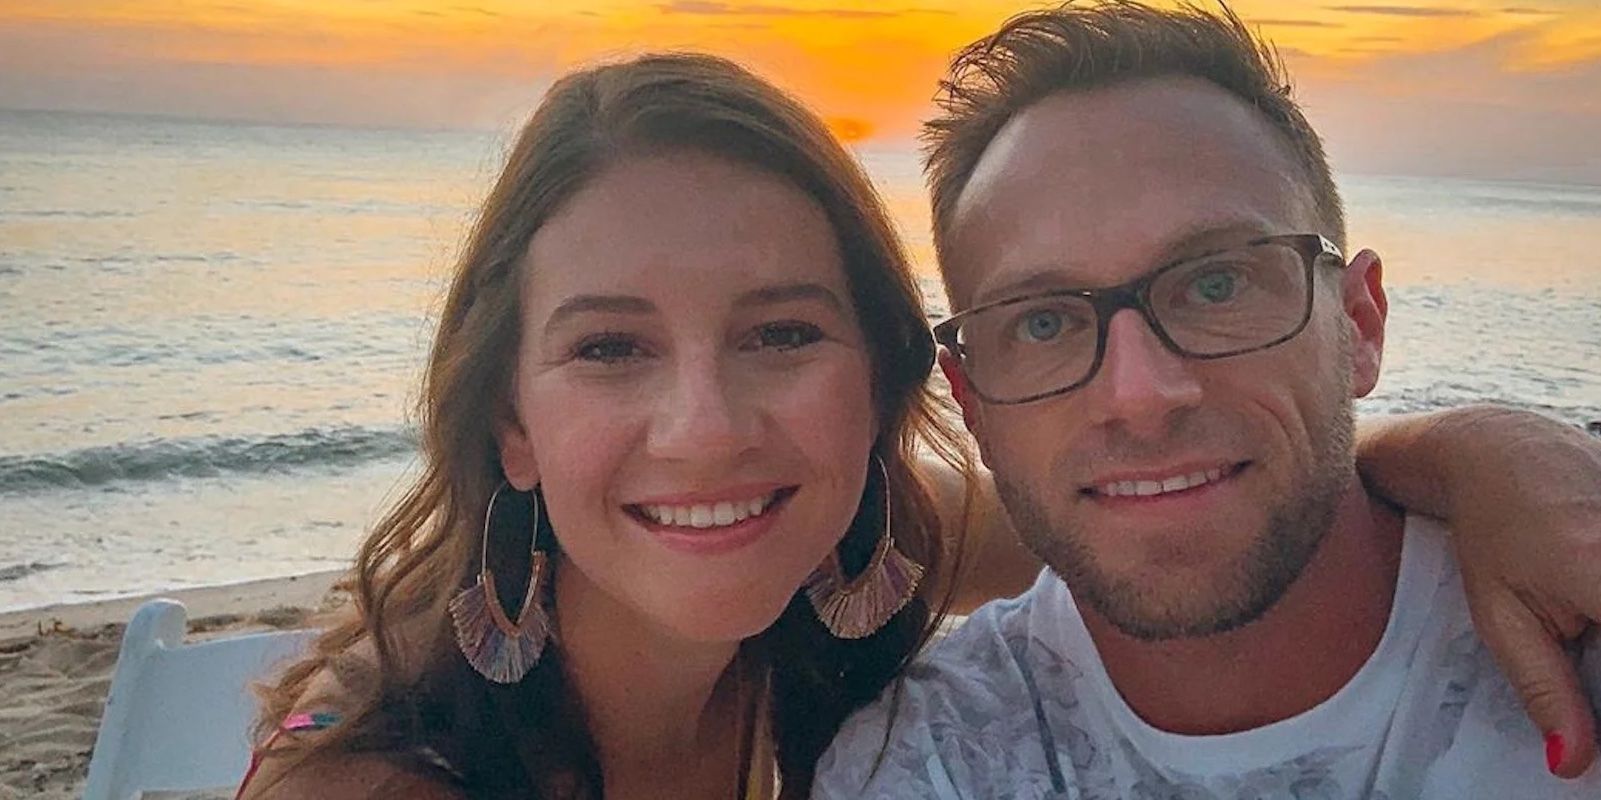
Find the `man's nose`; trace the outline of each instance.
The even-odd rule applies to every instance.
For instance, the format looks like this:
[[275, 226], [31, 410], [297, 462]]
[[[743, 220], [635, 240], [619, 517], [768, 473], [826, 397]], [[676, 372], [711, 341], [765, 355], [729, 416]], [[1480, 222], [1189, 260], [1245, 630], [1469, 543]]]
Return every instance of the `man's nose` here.
[[669, 383], [656, 398], [646, 447], [652, 456], [670, 460], [713, 459], [735, 456], [754, 445], [759, 435], [760, 415], [751, 392], [741, 387], [713, 357], [690, 359], [674, 368]]
[[1193, 363], [1168, 349], [1142, 316], [1136, 310], [1124, 309], [1115, 314], [1108, 324], [1106, 348], [1098, 373], [1087, 388], [1093, 401], [1090, 412], [1098, 423], [1121, 425], [1136, 435], [1158, 436], [1170, 429], [1173, 416], [1179, 411], [1196, 406], [1201, 398], [1203, 388], [1193, 372]]

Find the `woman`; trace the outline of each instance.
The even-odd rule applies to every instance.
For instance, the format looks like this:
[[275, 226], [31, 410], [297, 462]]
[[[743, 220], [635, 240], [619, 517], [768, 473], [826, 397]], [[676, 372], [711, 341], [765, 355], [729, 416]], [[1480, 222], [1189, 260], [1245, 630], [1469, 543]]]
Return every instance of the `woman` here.
[[[524, 129], [463, 253], [443, 311], [421, 398], [425, 472], [365, 542], [355, 567], [356, 609], [269, 693], [264, 724], [290, 719], [301, 732], [273, 739], [243, 797], [765, 797], [805, 797], [815, 761], [846, 714], [881, 692], [933, 628], [960, 558], [937, 499], [959, 508], [970, 461], [925, 383], [934, 357], [914, 279], [888, 218], [859, 167], [810, 112], [730, 62], [699, 56], [656, 56], [575, 73], [556, 83]], [[1019, 588], [1034, 565], [987, 529], [979, 554], [991, 579], [979, 593]]]

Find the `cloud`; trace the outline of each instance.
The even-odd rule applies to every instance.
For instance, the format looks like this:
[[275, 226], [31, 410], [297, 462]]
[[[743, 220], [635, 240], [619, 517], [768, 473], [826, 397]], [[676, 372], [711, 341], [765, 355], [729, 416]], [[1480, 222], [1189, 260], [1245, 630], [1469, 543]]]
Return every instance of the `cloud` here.
[[847, 143], [856, 143], [871, 138], [874, 132], [874, 126], [867, 120], [855, 117], [835, 116], [829, 116], [825, 121], [830, 130], [841, 140]]
[[1249, 19], [1249, 23], [1259, 25], [1281, 27], [1324, 28], [1341, 28], [1346, 27], [1339, 23], [1315, 20], [1268, 18], [1263, 19]]
[[1479, 12], [1469, 9], [1455, 9], [1431, 7], [1390, 5], [1341, 5], [1325, 7], [1329, 10], [1341, 12], [1424, 18], [1455, 17], [1467, 17], [1478, 16]]
[[549, 81], [541, 77], [450, 73], [433, 68], [383, 72], [296, 65], [272, 65], [144, 63], [98, 74], [70, 73], [67, 66], [48, 65], [27, 70], [0, 70], [0, 106], [150, 114], [217, 119], [255, 120], [277, 124], [299, 123], [402, 128], [503, 130], [527, 114]]
[[1522, 7], [1507, 7], [1497, 10], [1502, 14], [1513, 15], [1536, 16], [1548, 16], [1557, 14], [1558, 12], [1536, 8]]
[[673, 2], [659, 4], [657, 8], [668, 14], [690, 15], [796, 17], [822, 17], [846, 19], [885, 18], [897, 17], [909, 11], [868, 10], [837, 8], [808, 9], [785, 6], [756, 4], [752, 5], [736, 4], [711, 0], [673, 0]]
[[723, 2], [713, 2], [705, 0], [674, 0], [676, 1], [658, 5], [659, 9], [667, 13], [701, 15], [726, 15], [742, 13]]
[[1366, 173], [1460, 175], [1494, 179], [1555, 180], [1601, 184], [1601, 162], [1593, 142], [1601, 140], [1601, 109], [1594, 87], [1601, 86], [1601, 57], [1567, 62], [1559, 70], [1509, 71], [1505, 65], [1526, 47], [1545, 51], [1543, 31], [1526, 27], [1448, 50], [1419, 53], [1397, 52], [1375, 57], [1347, 72], [1298, 81], [1299, 95], [1327, 145], [1337, 169]]

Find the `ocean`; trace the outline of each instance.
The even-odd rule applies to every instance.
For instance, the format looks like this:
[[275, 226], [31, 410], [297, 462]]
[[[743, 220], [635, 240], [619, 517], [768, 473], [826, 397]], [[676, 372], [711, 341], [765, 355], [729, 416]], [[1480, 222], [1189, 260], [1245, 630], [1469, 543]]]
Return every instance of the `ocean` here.
[[[443, 282], [474, 208], [498, 169], [509, 135], [295, 127], [69, 113], [0, 111], [0, 610], [285, 575], [346, 565], [362, 534], [415, 468], [414, 441], [407, 423]], [[1343, 175], [1352, 243], [1382, 253], [1392, 302], [1383, 381], [1363, 411], [1418, 411], [1486, 400], [1527, 408], [1579, 425], [1601, 416], [1601, 187]], [[927, 219], [915, 154], [907, 150], [865, 149], [861, 153], [922, 265], [932, 264]], [[926, 283], [935, 308], [944, 308], [933, 278]]]

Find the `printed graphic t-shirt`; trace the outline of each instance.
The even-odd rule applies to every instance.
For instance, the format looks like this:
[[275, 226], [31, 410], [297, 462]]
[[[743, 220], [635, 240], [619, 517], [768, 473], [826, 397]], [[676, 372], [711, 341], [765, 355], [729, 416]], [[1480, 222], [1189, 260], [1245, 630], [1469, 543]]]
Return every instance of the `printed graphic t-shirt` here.
[[[1106, 673], [1067, 586], [1047, 569], [1023, 596], [988, 604], [911, 666], [892, 714], [891, 692], [850, 718], [819, 765], [813, 798], [1077, 799], [1350, 798], [1462, 800], [1466, 798], [1601, 798], [1601, 765], [1574, 782], [1553, 777], [1546, 771], [1543, 740], [1472, 628], [1460, 578], [1443, 529], [1433, 520], [1408, 518], [1391, 618], [1374, 653], [1342, 689], [1307, 712], [1262, 727], [1225, 735], [1178, 735], [1148, 725], [1123, 701]], [[1601, 689], [1601, 653], [1592, 645], [1584, 655], [1584, 679], [1593, 699]]]

